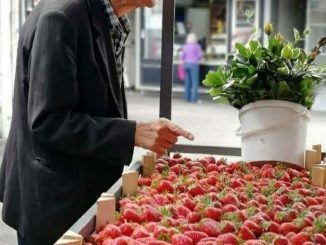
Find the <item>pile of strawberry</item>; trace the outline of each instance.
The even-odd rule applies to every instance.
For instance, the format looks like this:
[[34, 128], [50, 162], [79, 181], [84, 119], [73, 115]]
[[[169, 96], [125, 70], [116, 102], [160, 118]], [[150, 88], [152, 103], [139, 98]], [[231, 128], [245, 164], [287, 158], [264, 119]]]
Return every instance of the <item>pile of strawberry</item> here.
[[166, 244], [181, 245], [231, 245], [235, 244], [256, 245], [270, 244], [279, 245], [288, 244], [297, 245], [326, 244], [326, 217], [323, 207], [325, 192], [323, 188], [312, 185], [309, 174], [306, 170], [296, 170], [281, 164], [274, 166], [266, 164], [260, 167], [241, 162], [229, 164], [223, 159], [217, 161], [213, 156], [194, 161], [175, 153], [172, 158], [157, 159], [155, 174], [150, 178], [139, 178], [139, 191], [137, 195], [123, 198], [119, 203], [119, 213], [117, 213], [117, 222], [106, 227], [100, 232], [92, 237], [94, 244], [102, 245], [135, 244], [162, 245]]

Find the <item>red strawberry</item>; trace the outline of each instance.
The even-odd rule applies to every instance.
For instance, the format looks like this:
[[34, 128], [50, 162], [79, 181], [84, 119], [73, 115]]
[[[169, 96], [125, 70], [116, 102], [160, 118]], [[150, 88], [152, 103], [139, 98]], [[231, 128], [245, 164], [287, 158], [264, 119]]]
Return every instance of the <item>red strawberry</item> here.
[[202, 186], [201, 186], [197, 184], [197, 185], [194, 186], [189, 189], [188, 193], [192, 196], [195, 197], [193, 196], [201, 195], [205, 194], [205, 191]]
[[290, 243], [288, 239], [289, 238], [287, 238], [283, 236], [281, 236], [277, 237], [277, 238], [273, 240], [273, 245], [289, 245]]
[[183, 205], [192, 211], [196, 205], [196, 203], [194, 201], [187, 197], [183, 198], [182, 201]]
[[204, 217], [209, 218], [210, 218], [217, 221], [220, 220], [222, 213], [222, 211], [218, 208], [212, 207], [208, 207], [204, 210], [203, 215]]
[[168, 163], [169, 167], [170, 167], [174, 166], [178, 164], [178, 161], [175, 159], [168, 159]]
[[235, 231], [236, 230], [234, 224], [230, 221], [224, 220], [226, 221], [222, 221], [219, 225], [219, 227], [222, 233], [231, 233]]
[[248, 181], [253, 181], [255, 178], [256, 177], [252, 174], [246, 174], [246, 176], [245, 174], [243, 178]]
[[138, 181], [138, 185], [141, 186], [151, 186], [152, 181], [151, 180], [150, 178], [139, 178]]
[[293, 245], [303, 245], [305, 242], [310, 241], [310, 237], [307, 233], [303, 232], [301, 232], [297, 234], [292, 237], [291, 237], [290, 241], [292, 244]]
[[238, 207], [239, 206], [239, 202], [238, 198], [233, 194], [230, 193], [226, 194], [223, 198], [222, 196], [221, 201], [224, 205], [228, 204], [232, 204]]
[[174, 235], [173, 235], [171, 239], [172, 245], [193, 245], [193, 240], [189, 237], [185, 235], [181, 234], [176, 234]]
[[199, 226], [199, 230], [205, 233], [209, 236], [213, 237], [217, 237], [220, 233], [219, 229], [218, 228], [218, 223], [212, 219], [206, 218], [205, 219], [204, 218]]
[[226, 234], [222, 234], [217, 237], [216, 243], [213, 244], [224, 244], [233, 245], [237, 245], [239, 244], [236, 236], [232, 233], [224, 233]]
[[134, 226], [132, 224], [128, 223], [124, 223], [119, 226], [122, 234], [124, 236], [131, 236], [131, 234], [132, 234], [134, 230]]
[[263, 233], [263, 229], [256, 223], [250, 220], [246, 220], [243, 224], [243, 226], [244, 226], [248, 227], [250, 231], [251, 231], [258, 237]]
[[173, 207], [173, 212], [175, 212], [179, 218], [180, 217], [186, 218], [189, 213], [191, 213], [191, 210], [184, 206], [178, 206], [174, 208]]
[[201, 219], [201, 217], [199, 213], [197, 212], [192, 212], [188, 213], [188, 214], [186, 218], [189, 223], [196, 223], [200, 221]]
[[275, 178], [275, 170], [272, 168], [267, 168], [265, 169], [261, 169], [261, 177], [264, 178]]
[[143, 221], [152, 222], [159, 222], [161, 220], [162, 216], [160, 212], [155, 208], [152, 206], [148, 205], [144, 205], [142, 206], [143, 216]]
[[267, 230], [268, 232], [272, 232], [278, 234], [280, 233], [280, 228], [279, 224], [273, 221], [271, 221], [271, 223], [268, 228]]
[[134, 210], [130, 209], [126, 208], [128, 209], [124, 209], [122, 215], [122, 220], [124, 220], [130, 222], [141, 223], [142, 221], [141, 216]]
[[150, 240], [152, 241], [148, 241], [144, 244], [149, 245], [170, 245], [170, 243], [164, 241], [158, 240]]
[[206, 169], [206, 173], [209, 173], [213, 171], [218, 171], [218, 166], [215, 164], [209, 164]]
[[133, 232], [131, 236], [134, 239], [146, 237], [149, 237], [150, 235], [150, 234], [145, 228], [141, 227], [137, 227]]
[[173, 166], [170, 168], [170, 171], [172, 171], [178, 175], [180, 174], [182, 168], [181, 165], [178, 164]]
[[96, 237], [96, 241], [99, 242], [101, 242], [108, 238], [114, 239], [122, 235], [121, 230], [120, 228], [115, 225], [111, 224], [108, 224], [101, 232], [100, 231]]
[[249, 228], [245, 226], [241, 226], [241, 228], [240, 228], [238, 236], [244, 240], [248, 240], [255, 239], [256, 237], [253, 232], [249, 230]]
[[179, 152], [175, 152], [173, 155], [173, 159], [177, 159], [182, 158], [182, 156]]
[[170, 203], [170, 200], [165, 196], [161, 194], [155, 194], [153, 197], [154, 201], [159, 205], [162, 206], [166, 205]]
[[195, 245], [196, 244], [201, 240], [204, 238], [208, 237], [209, 236], [205, 233], [200, 231], [187, 231], [183, 233], [185, 234], [185, 235], [190, 237], [193, 241]]
[[207, 167], [210, 163], [208, 160], [204, 159], [200, 159], [199, 161], [200, 163], [203, 167]]
[[161, 181], [157, 188], [157, 191], [161, 193], [163, 192], [167, 192], [171, 193], [174, 192], [174, 188], [171, 182], [166, 180], [162, 180], [164, 181]]
[[324, 235], [319, 233], [315, 233], [317, 234], [314, 234], [313, 239], [317, 244], [324, 245], [326, 244], [326, 239]]
[[153, 234], [154, 238], [162, 240], [166, 240], [161, 238], [169, 238], [169, 233], [168, 229], [160, 225], [156, 225], [154, 229]]
[[210, 186], [211, 185], [215, 186], [218, 180], [218, 178], [214, 175], [210, 175], [209, 177], [208, 175], [207, 182]]
[[280, 232], [285, 235], [291, 232], [298, 233], [300, 231], [300, 227], [299, 229], [294, 223], [284, 222], [286, 223], [282, 223], [280, 228]]
[[224, 210], [222, 211], [226, 213], [229, 212], [234, 212], [238, 210], [239, 210], [235, 205], [231, 204], [226, 204], [228, 205], [223, 206], [222, 210]]
[[251, 239], [253, 240], [249, 240], [244, 243], [244, 245], [265, 245], [267, 244], [263, 241], [261, 240]]
[[207, 156], [203, 159], [207, 160], [210, 164], [216, 164], [216, 159], [212, 156]]

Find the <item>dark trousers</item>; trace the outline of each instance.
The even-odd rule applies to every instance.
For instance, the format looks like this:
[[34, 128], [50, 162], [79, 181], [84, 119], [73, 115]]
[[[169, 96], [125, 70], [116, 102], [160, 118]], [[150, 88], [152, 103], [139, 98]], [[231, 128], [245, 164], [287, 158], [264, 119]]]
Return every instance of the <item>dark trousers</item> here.
[[17, 233], [17, 235], [18, 245], [25, 245], [25, 244], [22, 237]]

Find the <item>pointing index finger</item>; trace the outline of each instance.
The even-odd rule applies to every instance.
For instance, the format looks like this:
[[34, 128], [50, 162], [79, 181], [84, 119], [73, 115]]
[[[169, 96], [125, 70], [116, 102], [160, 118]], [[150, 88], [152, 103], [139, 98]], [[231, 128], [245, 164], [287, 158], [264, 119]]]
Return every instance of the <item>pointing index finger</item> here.
[[174, 124], [168, 121], [166, 121], [165, 124], [171, 132], [172, 132], [178, 136], [182, 136], [187, 139], [193, 141], [194, 139], [194, 135], [189, 132]]

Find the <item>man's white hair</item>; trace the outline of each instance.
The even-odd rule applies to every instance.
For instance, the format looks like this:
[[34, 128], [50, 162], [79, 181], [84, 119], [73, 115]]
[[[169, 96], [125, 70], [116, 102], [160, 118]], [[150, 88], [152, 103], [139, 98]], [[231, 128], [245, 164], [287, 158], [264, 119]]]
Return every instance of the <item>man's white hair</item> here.
[[189, 33], [187, 37], [187, 43], [197, 43], [198, 39], [197, 41], [197, 35], [194, 33]]

